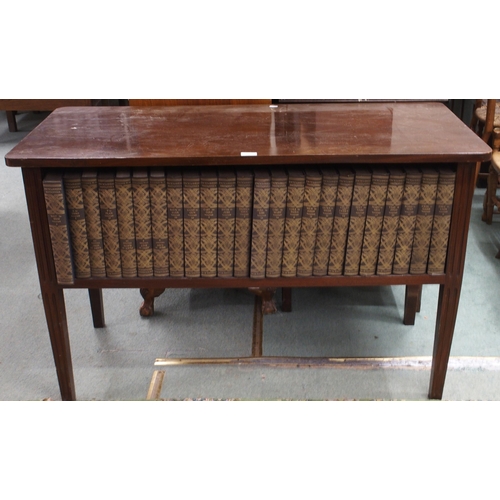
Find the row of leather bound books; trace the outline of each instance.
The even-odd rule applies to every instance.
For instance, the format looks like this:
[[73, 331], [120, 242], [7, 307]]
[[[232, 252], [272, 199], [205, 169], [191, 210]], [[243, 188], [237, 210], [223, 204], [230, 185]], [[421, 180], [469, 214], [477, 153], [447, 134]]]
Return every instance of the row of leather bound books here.
[[283, 168], [277, 167], [246, 169], [216, 168], [184, 168], [116, 169], [52, 171], [44, 177], [44, 191], [58, 282], [71, 285], [75, 278], [190, 277], [249, 277], [254, 278], [407, 274], [439, 274], [444, 273], [456, 174], [452, 168], [427, 166], [415, 167], [365, 167], [330, 166], [318, 168]]

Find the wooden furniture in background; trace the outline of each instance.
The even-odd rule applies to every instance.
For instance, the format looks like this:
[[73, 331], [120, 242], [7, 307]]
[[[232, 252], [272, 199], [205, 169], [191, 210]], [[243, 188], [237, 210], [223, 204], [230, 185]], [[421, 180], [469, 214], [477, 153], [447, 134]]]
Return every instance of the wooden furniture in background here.
[[[199, 107], [98, 107], [57, 109], [6, 156], [6, 165], [22, 168], [25, 190], [43, 301], [62, 399], [71, 400], [76, 398], [64, 297], [64, 288], [88, 288], [95, 327], [104, 326], [101, 288], [249, 288], [361, 286], [403, 285], [408, 290], [405, 317], [414, 315], [418, 307], [420, 287], [426, 283], [440, 286], [429, 392], [429, 398], [439, 400], [442, 396], [460, 296], [477, 162], [491, 158], [491, 149], [442, 104], [434, 103], [341, 104], [258, 106], [210, 106], [201, 111]], [[347, 166], [355, 170], [370, 165], [401, 166], [413, 172], [425, 165], [445, 165], [456, 170], [456, 176], [445, 269], [443, 273], [363, 276], [326, 276], [263, 278], [96, 278], [74, 279], [73, 284], [58, 284], [42, 180], [49, 169], [106, 169], [148, 167], [180, 168], [184, 169], [231, 166], [237, 169], [260, 166], [327, 165]]]
[[[495, 99], [477, 99], [475, 102], [473, 117], [471, 123], [471, 127], [482, 139], [486, 143], [491, 146], [493, 130], [496, 127], [500, 127], [500, 103]], [[483, 202], [483, 209], [482, 220], [488, 224], [491, 224], [494, 213], [494, 209], [495, 205], [494, 201], [499, 180], [495, 175], [495, 170], [488, 161], [477, 165], [477, 173], [478, 181], [486, 181], [486, 190]]]
[[[496, 207], [496, 213], [500, 213], [500, 198], [497, 194], [500, 176], [500, 127], [493, 129], [491, 140], [493, 152], [489, 168], [487, 187], [485, 194], [484, 205], [485, 208], [483, 218], [487, 223], [491, 224], [494, 210]], [[496, 253], [496, 258], [500, 258], [500, 250]]]
[[15, 116], [17, 112], [26, 111], [52, 111], [60, 107], [69, 106], [91, 106], [91, 99], [0, 99], [0, 110], [6, 111], [9, 130], [11, 132], [17, 132], [17, 125]]

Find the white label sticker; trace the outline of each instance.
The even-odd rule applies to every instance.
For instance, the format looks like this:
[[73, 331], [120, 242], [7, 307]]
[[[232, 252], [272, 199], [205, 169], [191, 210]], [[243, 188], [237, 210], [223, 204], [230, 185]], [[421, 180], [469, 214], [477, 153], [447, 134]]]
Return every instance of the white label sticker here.
[[257, 156], [257, 152], [241, 152], [241, 156]]

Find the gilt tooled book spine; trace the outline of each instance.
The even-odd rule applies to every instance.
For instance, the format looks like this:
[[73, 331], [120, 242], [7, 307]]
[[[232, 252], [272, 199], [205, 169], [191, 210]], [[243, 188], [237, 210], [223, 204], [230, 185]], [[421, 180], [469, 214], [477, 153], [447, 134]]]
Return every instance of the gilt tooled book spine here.
[[234, 250], [235, 228], [236, 188], [236, 176], [234, 170], [230, 169], [220, 169], [218, 173], [218, 199], [217, 222], [217, 277], [233, 277], [234, 269]]
[[271, 170], [271, 184], [269, 208], [269, 218], [267, 248], [266, 261], [266, 277], [281, 277], [281, 270], [285, 219], [287, 188], [288, 175], [284, 169], [276, 167]]
[[86, 226], [81, 179], [81, 172], [73, 170], [64, 174], [64, 186], [66, 199], [67, 213], [69, 220], [69, 224], [71, 239], [71, 248], [73, 257], [74, 269], [76, 278], [90, 278], [91, 274], [87, 232]]
[[137, 272], [139, 277], [153, 277], [153, 261], [152, 238], [151, 215], [150, 201], [149, 178], [148, 169], [133, 169], [132, 180], [133, 203], [134, 209], [135, 230], [136, 240], [137, 266]]
[[183, 209], [184, 231], [184, 255], [185, 277], [200, 277], [201, 273], [200, 252], [200, 174], [198, 170], [190, 170], [182, 172], [183, 184]]
[[371, 184], [371, 173], [368, 169], [356, 171], [349, 221], [348, 237], [347, 238], [344, 271], [344, 275], [350, 276], [359, 274], [360, 263], [365, 225]]
[[337, 276], [342, 274], [345, 260], [345, 254], [351, 204], [354, 184], [354, 174], [350, 169], [344, 168], [339, 169], [339, 181], [335, 209], [335, 213], [330, 246], [330, 251], [328, 265], [328, 276]]
[[323, 276], [327, 275], [332, 233], [339, 176], [337, 170], [332, 167], [330, 168], [324, 168], [321, 170], [322, 178], [322, 184], [320, 202], [318, 216], [318, 222], [314, 254], [313, 275], [318, 276]]
[[250, 170], [238, 170], [236, 174], [237, 175], [236, 196], [235, 231], [234, 270], [234, 277], [250, 277], [250, 260], [251, 242], [252, 220], [253, 182], [253, 172]]
[[423, 169], [422, 181], [416, 220], [415, 225], [414, 239], [412, 247], [412, 254], [410, 264], [410, 274], [426, 274], [428, 259], [436, 199], [437, 189], [439, 174], [436, 169], [428, 168]]
[[61, 173], [47, 173], [43, 180], [43, 187], [53, 254], [57, 281], [60, 284], [72, 284], [74, 281], [69, 228], [65, 198], [63, 180]]
[[265, 169], [256, 169], [254, 176], [253, 209], [252, 214], [251, 262], [250, 271], [251, 278], [264, 278], [265, 276], [269, 215], [270, 193], [271, 188], [270, 175], [269, 171]]
[[169, 276], [168, 232], [167, 208], [166, 187], [165, 172], [163, 168], [159, 167], [150, 169], [150, 192], [151, 214], [152, 239], [153, 255], [153, 273], [155, 277], [165, 277]]
[[106, 277], [104, 250], [100, 209], [97, 175], [97, 171], [92, 169], [82, 171], [82, 189], [88, 240], [91, 271], [91, 276], [97, 278]]
[[132, 277], [137, 277], [137, 267], [136, 246], [133, 202], [131, 169], [118, 169], [116, 173], [115, 184], [116, 199], [120, 248], [120, 253], [122, 265], [122, 276], [127, 278]]
[[440, 170], [438, 187], [431, 239], [427, 273], [430, 274], [441, 274], [445, 272], [446, 259], [448, 248], [449, 234], [455, 187], [455, 171], [450, 168], [444, 168]]
[[389, 178], [389, 173], [386, 169], [380, 168], [375, 168], [372, 173], [372, 180], [366, 217], [359, 274], [364, 276], [376, 274], [377, 263], [381, 237], [381, 233]]
[[410, 264], [416, 218], [418, 209], [418, 203], [420, 192], [422, 173], [416, 169], [408, 169], [406, 173], [405, 185], [398, 226], [395, 252], [393, 266], [393, 274], [408, 274]]
[[403, 195], [405, 180], [405, 172], [400, 168], [395, 167], [390, 169], [390, 174], [384, 213], [383, 223], [378, 256], [377, 269], [377, 275], [389, 275], [392, 273], [397, 232]]
[[201, 277], [217, 277], [217, 194], [218, 190], [217, 186], [218, 182], [217, 173], [216, 169], [210, 169], [201, 171], [200, 210], [200, 235]]
[[115, 188], [115, 175], [113, 171], [103, 171], [98, 173], [99, 198], [105, 260], [106, 276], [110, 278], [122, 278], [121, 265], [120, 246], [118, 228], [116, 199]]
[[299, 246], [299, 251], [297, 267], [297, 276], [305, 277], [312, 276], [313, 272], [314, 253], [318, 221], [321, 192], [322, 177], [319, 169], [306, 169], [306, 175], [302, 219]]
[[297, 268], [302, 220], [304, 196], [305, 184], [305, 172], [301, 169], [297, 168], [288, 170], [287, 202], [285, 219], [285, 223], [283, 247], [282, 272], [282, 277], [297, 277]]
[[167, 190], [167, 217], [168, 227], [169, 271], [170, 277], [184, 277], [184, 240], [183, 207], [182, 184], [182, 176], [179, 170], [167, 170], [166, 176]]

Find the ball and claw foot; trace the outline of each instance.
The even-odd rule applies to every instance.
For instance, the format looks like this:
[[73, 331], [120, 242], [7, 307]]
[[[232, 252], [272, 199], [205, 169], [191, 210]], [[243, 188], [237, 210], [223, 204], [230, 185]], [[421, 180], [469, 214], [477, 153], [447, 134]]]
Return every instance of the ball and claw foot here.
[[154, 315], [154, 299], [159, 296], [163, 293], [165, 289], [153, 289], [141, 288], [140, 293], [144, 300], [140, 307], [139, 312], [142, 317], [150, 317]]

